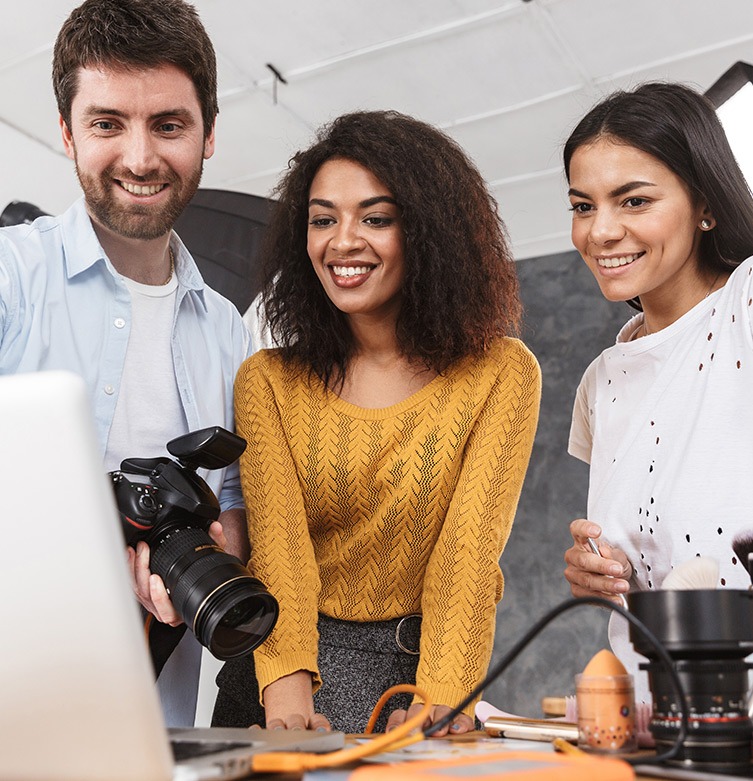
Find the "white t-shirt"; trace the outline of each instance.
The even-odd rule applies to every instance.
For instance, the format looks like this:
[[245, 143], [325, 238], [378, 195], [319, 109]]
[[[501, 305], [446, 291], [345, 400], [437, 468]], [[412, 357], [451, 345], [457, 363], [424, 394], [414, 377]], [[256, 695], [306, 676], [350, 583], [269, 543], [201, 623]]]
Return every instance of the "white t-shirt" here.
[[[131, 295], [131, 321], [129, 335], [120, 389], [105, 453], [105, 467], [108, 471], [119, 469], [123, 458], [131, 457], [150, 458], [169, 455], [165, 446], [168, 441], [188, 432], [188, 425], [180, 400], [173, 357], [172, 339], [178, 283], [177, 277], [174, 273], [166, 285], [144, 285], [126, 277], [122, 277]], [[171, 726], [191, 725], [194, 719], [202, 647], [190, 632], [186, 632], [164, 666], [157, 681], [166, 723]]]
[[[669, 327], [634, 341], [628, 341], [644, 318], [639, 313], [622, 328], [614, 346], [604, 351], [586, 370], [576, 396], [568, 452], [590, 464], [587, 518], [603, 527], [602, 538], [624, 551], [635, 568], [631, 588], [659, 589], [672, 568], [695, 556], [711, 556], [720, 563], [720, 587], [746, 589], [751, 583], [743, 562], [738, 562], [732, 547], [733, 536], [743, 532], [753, 533], [753, 258], [749, 258], [735, 270], [723, 288], [711, 294]], [[625, 624], [621, 618], [610, 630]]]
[[131, 294], [132, 319], [120, 388], [105, 455], [105, 467], [108, 472], [120, 468], [121, 459], [129, 457], [151, 458], [168, 454], [165, 446], [168, 441], [188, 432], [188, 425], [184, 415], [178, 390], [171, 343], [176, 302], [177, 279], [174, 273], [166, 285], [145, 285], [124, 277], [123, 279]]

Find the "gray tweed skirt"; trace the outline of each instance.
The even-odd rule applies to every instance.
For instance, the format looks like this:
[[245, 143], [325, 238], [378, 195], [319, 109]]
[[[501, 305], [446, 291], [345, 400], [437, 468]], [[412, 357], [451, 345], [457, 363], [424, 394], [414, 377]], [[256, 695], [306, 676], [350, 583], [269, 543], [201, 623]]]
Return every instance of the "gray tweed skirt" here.
[[[380, 622], [355, 622], [338, 620], [320, 614], [318, 624], [319, 636], [319, 667], [323, 684], [314, 696], [315, 711], [325, 714], [335, 730], [350, 733], [362, 733], [380, 696], [390, 687], [398, 684], [415, 683], [420, 637], [420, 615]], [[265, 725], [264, 712], [260, 703], [253, 656], [226, 662], [216, 679], [219, 690], [212, 721], [212, 726], [248, 727], [252, 724]], [[376, 732], [384, 730], [389, 713], [398, 708], [407, 709], [413, 699], [411, 694], [400, 694], [394, 696], [384, 708], [376, 726]]]

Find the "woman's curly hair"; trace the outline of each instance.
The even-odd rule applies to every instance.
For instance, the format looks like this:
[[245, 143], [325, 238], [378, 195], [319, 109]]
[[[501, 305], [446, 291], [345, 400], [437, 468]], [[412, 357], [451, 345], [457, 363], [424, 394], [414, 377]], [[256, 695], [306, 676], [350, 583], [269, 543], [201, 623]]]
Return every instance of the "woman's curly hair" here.
[[346, 316], [331, 303], [316, 275], [307, 253], [308, 206], [310, 185], [321, 165], [334, 157], [352, 160], [370, 170], [391, 192], [398, 204], [405, 237], [405, 279], [397, 325], [397, 340], [405, 356], [440, 373], [462, 356], [482, 354], [496, 337], [517, 333], [521, 315], [517, 276], [504, 225], [480, 172], [455, 141], [431, 126], [395, 111], [367, 111], [345, 114], [319, 130], [315, 144], [295, 155], [275, 192], [277, 199], [262, 251], [264, 317], [285, 359], [300, 361], [329, 385], [342, 383], [355, 346]]

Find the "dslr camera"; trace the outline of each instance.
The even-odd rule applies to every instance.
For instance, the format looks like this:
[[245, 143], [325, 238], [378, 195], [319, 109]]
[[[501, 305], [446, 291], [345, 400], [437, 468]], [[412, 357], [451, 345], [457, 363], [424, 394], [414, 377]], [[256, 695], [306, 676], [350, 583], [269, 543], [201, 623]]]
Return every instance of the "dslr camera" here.
[[253, 577], [239, 559], [222, 551], [207, 533], [208, 527], [220, 514], [219, 502], [207, 483], [197, 474], [197, 468], [218, 469], [234, 462], [246, 448], [245, 440], [219, 426], [188, 433], [167, 443], [167, 451], [174, 457], [130, 458], [121, 461], [121, 469], [110, 474], [127, 544], [133, 547], [142, 539], [150, 546], [150, 571], [161, 576], [178, 612], [200, 642], [218, 659], [226, 660], [248, 654], [264, 641], [275, 625], [278, 614], [278, 603], [259, 580]]

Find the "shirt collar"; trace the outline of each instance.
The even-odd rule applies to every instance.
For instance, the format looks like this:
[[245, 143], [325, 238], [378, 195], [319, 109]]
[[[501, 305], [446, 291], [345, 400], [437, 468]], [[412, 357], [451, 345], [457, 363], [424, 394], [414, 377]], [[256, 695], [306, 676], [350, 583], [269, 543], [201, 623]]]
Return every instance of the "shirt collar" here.
[[[62, 231], [67, 277], [70, 279], [94, 266], [98, 262], [104, 263], [109, 273], [114, 276], [116, 273], [105, 253], [96, 235], [86, 208], [85, 200], [82, 195], [60, 218]], [[175, 273], [180, 285], [187, 290], [196, 293], [205, 309], [204, 293], [205, 283], [192, 256], [178, 235], [173, 230], [170, 241], [175, 257]]]
[[[60, 218], [67, 276], [69, 280], [90, 268], [99, 261], [104, 262], [106, 258], [105, 254], [97, 238], [86, 210], [84, 198], [80, 197]], [[108, 262], [108, 268], [113, 272]]]

